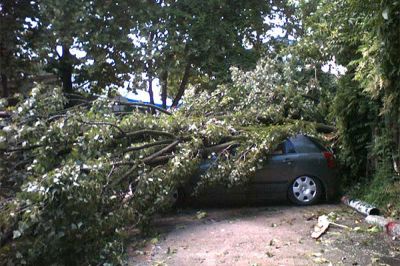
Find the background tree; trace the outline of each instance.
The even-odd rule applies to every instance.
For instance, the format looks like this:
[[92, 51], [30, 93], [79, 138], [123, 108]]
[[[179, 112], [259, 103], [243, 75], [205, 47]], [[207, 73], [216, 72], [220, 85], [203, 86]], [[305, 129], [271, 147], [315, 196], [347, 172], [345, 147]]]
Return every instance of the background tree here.
[[[304, 41], [305, 47], [312, 47], [316, 53], [305, 55], [312, 58], [321, 58], [323, 63], [330, 59], [346, 67], [346, 72], [338, 76], [337, 91], [334, 95], [330, 116], [336, 124], [338, 129], [337, 140], [338, 153], [343, 169], [343, 174], [348, 177], [348, 182], [353, 185], [355, 180], [366, 183], [373, 177], [374, 185], [366, 190], [366, 195], [382, 195], [375, 198], [371, 197], [368, 199], [385, 201], [383, 194], [389, 199], [390, 195], [380, 192], [374, 194], [374, 187], [395, 187], [399, 161], [398, 126], [398, 88], [394, 80], [398, 79], [399, 67], [398, 57], [400, 33], [397, 29], [399, 24], [398, 15], [400, 11], [398, 2], [388, 1], [369, 1], [361, 3], [357, 1], [305, 1], [299, 3], [300, 18], [304, 26], [300, 38], [300, 43]], [[302, 16], [305, 12], [309, 16]]]
[[[11, 96], [11, 89], [15, 89], [20, 85], [18, 81], [25, 79], [30, 74], [34, 73], [36, 57], [32, 52], [36, 47], [35, 38], [37, 34], [36, 22], [38, 18], [38, 5], [37, 1], [4, 0], [0, 4], [0, 75], [2, 92], [0, 96], [6, 98]], [[11, 81], [13, 84], [9, 85]]]

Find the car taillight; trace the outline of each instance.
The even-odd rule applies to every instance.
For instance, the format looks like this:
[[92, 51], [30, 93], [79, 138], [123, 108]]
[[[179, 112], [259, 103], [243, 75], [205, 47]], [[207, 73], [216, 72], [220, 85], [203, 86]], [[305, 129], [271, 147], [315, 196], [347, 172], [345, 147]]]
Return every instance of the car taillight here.
[[328, 167], [331, 168], [335, 168], [335, 164], [334, 155], [330, 152], [327, 151], [323, 152], [323, 154], [327, 162]]

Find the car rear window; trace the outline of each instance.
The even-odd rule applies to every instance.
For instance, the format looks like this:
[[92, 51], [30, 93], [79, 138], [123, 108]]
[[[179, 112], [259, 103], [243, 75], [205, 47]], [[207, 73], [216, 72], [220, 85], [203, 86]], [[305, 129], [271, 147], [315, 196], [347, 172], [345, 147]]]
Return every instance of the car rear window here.
[[327, 148], [322, 145], [317, 139], [313, 137], [307, 136], [307, 137], [314, 145], [318, 147], [319, 150], [323, 152], [324, 151], [328, 151]]
[[290, 139], [291, 143], [292, 142], [297, 153], [319, 153], [327, 150], [316, 140], [311, 140], [310, 137], [303, 135], [298, 135], [291, 138]]

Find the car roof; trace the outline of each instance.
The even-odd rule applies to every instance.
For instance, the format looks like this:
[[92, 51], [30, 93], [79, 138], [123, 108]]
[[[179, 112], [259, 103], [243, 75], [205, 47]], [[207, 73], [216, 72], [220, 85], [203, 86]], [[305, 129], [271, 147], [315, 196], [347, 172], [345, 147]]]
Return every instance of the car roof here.
[[299, 134], [293, 137], [289, 138], [289, 141], [293, 144], [295, 149], [297, 153], [319, 153], [323, 151], [327, 151], [325, 147], [319, 143], [317, 139], [309, 137], [309, 136]]

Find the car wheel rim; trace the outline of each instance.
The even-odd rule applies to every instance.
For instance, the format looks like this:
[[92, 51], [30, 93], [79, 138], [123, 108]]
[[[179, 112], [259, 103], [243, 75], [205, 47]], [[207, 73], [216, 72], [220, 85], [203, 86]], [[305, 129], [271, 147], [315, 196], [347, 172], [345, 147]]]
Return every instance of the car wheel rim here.
[[317, 193], [317, 186], [314, 179], [310, 177], [306, 176], [301, 176], [296, 179], [293, 184], [292, 188], [294, 197], [301, 202], [302, 202], [306, 203], [311, 201], [316, 197]]

